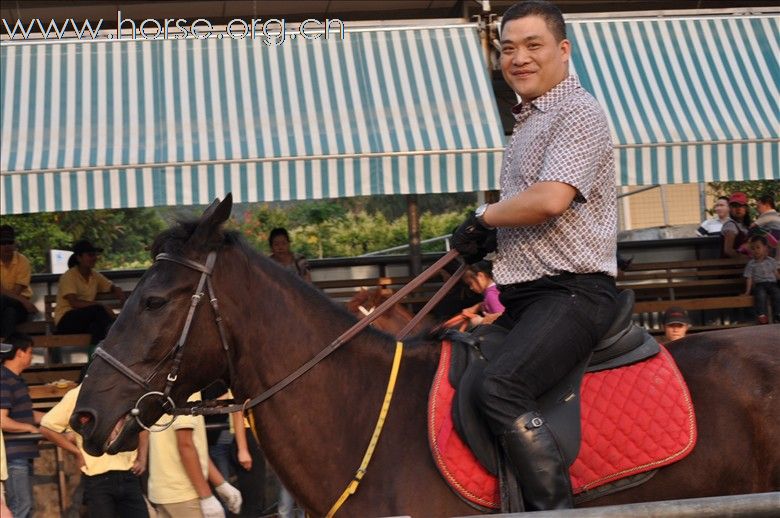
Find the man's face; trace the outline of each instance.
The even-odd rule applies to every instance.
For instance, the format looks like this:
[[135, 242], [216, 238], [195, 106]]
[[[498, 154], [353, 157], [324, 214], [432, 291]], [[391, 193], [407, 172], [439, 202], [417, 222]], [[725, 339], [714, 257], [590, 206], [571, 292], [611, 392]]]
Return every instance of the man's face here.
[[682, 338], [686, 335], [688, 327], [686, 324], [680, 323], [671, 323], [664, 326], [665, 328], [665, 335], [668, 341], [676, 340]]
[[525, 103], [546, 93], [568, 76], [568, 62], [570, 55], [570, 44], [568, 40], [558, 42], [544, 19], [539, 16], [528, 16], [512, 20], [504, 25], [501, 37], [501, 68], [506, 81]]
[[286, 237], [282, 235], [278, 235], [272, 240], [271, 247], [273, 254], [285, 254], [290, 252], [290, 242]]
[[716, 201], [714, 207], [714, 211], [718, 218], [723, 219], [729, 215], [729, 206], [727, 200], [720, 199]]
[[16, 244], [2, 244], [0, 247], [0, 258], [5, 261], [9, 261], [13, 256], [13, 254], [16, 250]]
[[745, 216], [747, 212], [747, 205], [742, 205], [738, 203], [730, 203], [730, 214], [732, 217], [741, 221]]
[[79, 255], [79, 264], [87, 268], [93, 269], [95, 266], [100, 255], [95, 252], [85, 252]]
[[22, 371], [30, 366], [32, 362], [33, 352], [32, 347], [28, 347], [27, 349], [18, 349], [16, 353], [16, 358], [19, 359], [22, 366]]

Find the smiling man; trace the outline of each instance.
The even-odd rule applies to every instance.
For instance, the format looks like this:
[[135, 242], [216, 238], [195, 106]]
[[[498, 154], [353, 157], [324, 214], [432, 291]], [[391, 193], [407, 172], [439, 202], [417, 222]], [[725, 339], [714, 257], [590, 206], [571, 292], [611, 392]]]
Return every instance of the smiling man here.
[[516, 478], [523, 496], [502, 489], [503, 508], [508, 511], [565, 508], [573, 505], [568, 470], [555, 438], [538, 407], [537, 398], [590, 355], [599, 338], [607, 331], [615, 312], [616, 241], [617, 211], [612, 143], [606, 117], [597, 102], [568, 71], [572, 51], [561, 12], [554, 5], [537, 0], [515, 4], [503, 14], [501, 30], [501, 67], [505, 79], [522, 100], [512, 110], [517, 123], [505, 152], [501, 175], [501, 201], [480, 206], [456, 231], [451, 243], [469, 263], [479, 260], [498, 245], [493, 272], [506, 312], [495, 322], [509, 330], [502, 353], [489, 364], [478, 394], [483, 412], [505, 456], [502, 483]]

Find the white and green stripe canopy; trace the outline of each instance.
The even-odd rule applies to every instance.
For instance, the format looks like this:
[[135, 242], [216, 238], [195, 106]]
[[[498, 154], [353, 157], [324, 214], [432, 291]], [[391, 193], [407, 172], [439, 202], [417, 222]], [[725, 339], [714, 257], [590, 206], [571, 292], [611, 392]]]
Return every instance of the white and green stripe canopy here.
[[608, 113], [615, 143], [619, 185], [633, 185], [767, 179], [780, 179], [780, 94], [778, 86], [780, 79], [780, 15], [736, 16], [568, 21], [569, 35], [573, 45], [573, 67], [585, 88], [594, 94]]
[[167, 205], [204, 204], [231, 191], [238, 202], [323, 198], [381, 194], [458, 192], [495, 189], [504, 138], [475, 25], [453, 25], [441, 27], [347, 32], [345, 39], [289, 39], [277, 47], [258, 40], [230, 39], [3, 44], [0, 55], [3, 143], [1, 213], [12, 213]]
[[[237, 201], [308, 199], [378, 194], [464, 192], [497, 188], [503, 137], [475, 26], [443, 26], [436, 27], [348, 32], [346, 39], [288, 40], [278, 47], [251, 40], [191, 40], [1, 44], [0, 49], [0, 176], [0, 210], [1, 214], [97, 208], [203, 204], [232, 190]], [[608, 112], [616, 146], [617, 184], [635, 185], [780, 178], [780, 120], [779, 97], [780, 16], [776, 15], [569, 20], [569, 36], [573, 43], [572, 69]]]

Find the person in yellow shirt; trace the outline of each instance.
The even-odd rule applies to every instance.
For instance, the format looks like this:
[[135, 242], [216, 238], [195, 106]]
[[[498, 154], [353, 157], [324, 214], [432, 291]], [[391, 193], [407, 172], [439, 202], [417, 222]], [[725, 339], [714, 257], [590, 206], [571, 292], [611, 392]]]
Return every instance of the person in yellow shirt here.
[[31, 303], [32, 291], [30, 287], [31, 275], [31, 269], [29, 261], [26, 257], [17, 251], [14, 228], [8, 225], [1, 225], [0, 230], [0, 337], [8, 337], [13, 334], [17, 325], [27, 319], [29, 315], [37, 312], [37, 308]]
[[65, 394], [61, 401], [45, 414], [41, 420], [40, 433], [48, 440], [74, 455], [82, 472], [84, 483], [84, 498], [90, 517], [117, 516], [124, 518], [149, 518], [147, 505], [143, 495], [139, 476], [146, 470], [148, 447], [148, 432], [142, 432], [139, 437], [139, 446], [137, 450], [110, 455], [106, 454], [96, 457], [90, 455], [83, 450], [81, 436], [70, 431], [68, 421], [74, 410], [80, 389], [80, 385]]
[[8, 478], [8, 475], [4, 442], [2, 429], [0, 429], [0, 518], [11, 517], [11, 510], [7, 507], [5, 499], [5, 482]]
[[98, 293], [112, 292], [124, 304], [125, 293], [94, 268], [102, 248], [98, 248], [85, 239], [74, 243], [73, 253], [68, 262], [69, 270], [62, 274], [58, 283], [57, 298], [54, 316], [57, 334], [90, 333], [91, 343], [95, 345], [104, 339], [115, 317], [112, 311], [104, 305], [94, 302]]
[[[209, 457], [204, 416], [178, 416], [168, 428], [151, 434], [149, 447], [150, 467], [148, 486], [148, 498], [155, 506], [159, 518], [224, 518], [224, 511], [218, 499], [213, 495], [209, 482], [213, 485], [217, 494], [225, 503], [230, 512], [238, 514], [242, 503], [241, 493], [227, 482]], [[157, 422], [160, 426], [170, 421], [172, 416], [165, 415]], [[201, 400], [199, 391], [190, 397], [190, 401]]]

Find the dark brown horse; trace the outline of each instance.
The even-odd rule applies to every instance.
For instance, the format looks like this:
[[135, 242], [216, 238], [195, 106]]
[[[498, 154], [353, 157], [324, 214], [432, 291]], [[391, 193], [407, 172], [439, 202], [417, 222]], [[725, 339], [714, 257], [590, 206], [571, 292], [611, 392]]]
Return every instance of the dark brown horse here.
[[[393, 295], [393, 289], [382, 286], [369, 289], [363, 288], [356, 293], [351, 300], [346, 303], [347, 310], [359, 319], [370, 314], [385, 301]], [[414, 314], [399, 303], [392, 306], [370, 325], [395, 337], [413, 318]], [[427, 315], [412, 331], [413, 334], [421, 334], [433, 328], [436, 323]]]
[[[136, 445], [139, 426], [128, 414], [147, 389], [162, 391], [172, 366], [170, 353], [185, 326], [193, 294], [209, 269], [207, 257], [216, 251], [211, 278], [214, 297], [218, 297], [230, 359], [238, 372], [232, 381], [213, 309], [205, 299], [195, 310], [170, 397], [181, 406], [190, 394], [218, 378], [229, 381], [238, 400], [256, 396], [295, 370], [355, 322], [354, 318], [315, 289], [249, 249], [238, 236], [220, 230], [231, 209], [231, 198], [212, 205], [198, 222], [178, 226], [157, 238], [153, 252], [171, 254], [153, 265], [142, 278], [102, 346], [117, 365], [99, 356], [89, 368], [71, 423], [83, 435], [85, 448], [91, 455], [130, 449]], [[779, 326], [759, 326], [691, 336], [673, 344], [670, 348], [685, 376], [697, 410], [699, 439], [693, 454], [661, 470], [645, 484], [589, 503], [595, 505], [780, 490], [780, 389]], [[313, 516], [323, 516], [353, 478], [371, 436], [384, 395], [396, 341], [388, 335], [369, 328], [270, 399], [252, 409], [263, 450], [284, 483]], [[439, 352], [437, 344], [420, 341], [405, 348], [393, 401], [382, 436], [358, 491], [347, 500], [338, 515], [362, 517], [406, 514], [425, 517], [475, 514], [447, 487], [430, 456], [426, 434], [426, 403]], [[164, 411], [152, 395], [137, 405], [142, 423], [154, 423]], [[121, 371], [127, 367], [137, 378]]]

